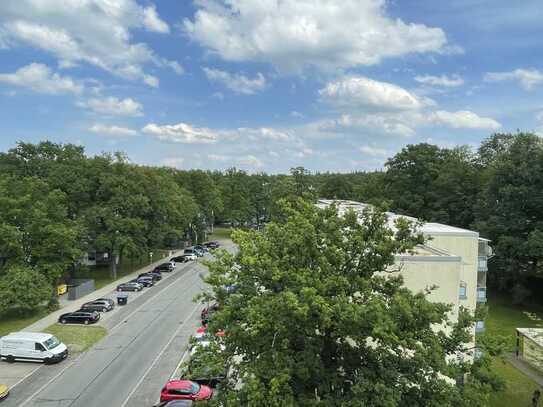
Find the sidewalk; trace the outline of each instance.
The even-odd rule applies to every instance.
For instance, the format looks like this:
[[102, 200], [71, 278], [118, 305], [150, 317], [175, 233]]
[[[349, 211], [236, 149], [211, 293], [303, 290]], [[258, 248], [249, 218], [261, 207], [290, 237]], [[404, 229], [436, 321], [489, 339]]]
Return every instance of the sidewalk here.
[[79, 310], [82, 304], [107, 295], [114, 291], [118, 285], [124, 282], [127, 282], [135, 278], [140, 274], [151, 270], [161, 263], [166, 261], [175, 256], [181, 255], [183, 251], [174, 251], [171, 255], [163, 258], [149, 265], [139, 269], [87, 295], [76, 300], [60, 303], [61, 307], [59, 310], [55, 311], [43, 318], [24, 328], [23, 331], [32, 332], [40, 332], [51, 325], [57, 322], [60, 315], [67, 312], [71, 312]]
[[510, 363], [516, 368], [527, 376], [543, 388], [543, 374], [532, 367], [522, 360], [518, 358], [513, 354], [507, 355], [506, 360]]

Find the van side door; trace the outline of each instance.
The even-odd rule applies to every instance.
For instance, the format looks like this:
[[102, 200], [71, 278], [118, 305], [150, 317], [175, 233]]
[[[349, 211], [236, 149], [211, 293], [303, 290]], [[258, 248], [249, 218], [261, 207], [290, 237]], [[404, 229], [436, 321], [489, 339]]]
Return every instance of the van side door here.
[[46, 356], [46, 350], [43, 344], [39, 343], [40, 342], [35, 342], [34, 349], [32, 352], [32, 358], [37, 359], [43, 360]]

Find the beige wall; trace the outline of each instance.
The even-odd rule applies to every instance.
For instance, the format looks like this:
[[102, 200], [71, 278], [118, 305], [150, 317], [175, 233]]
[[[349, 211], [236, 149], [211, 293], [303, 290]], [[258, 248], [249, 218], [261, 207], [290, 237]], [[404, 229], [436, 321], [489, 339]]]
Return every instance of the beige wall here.
[[522, 353], [522, 357], [525, 361], [533, 366], [538, 370], [543, 371], [543, 348], [534, 341], [524, 336], [522, 338], [523, 344]]

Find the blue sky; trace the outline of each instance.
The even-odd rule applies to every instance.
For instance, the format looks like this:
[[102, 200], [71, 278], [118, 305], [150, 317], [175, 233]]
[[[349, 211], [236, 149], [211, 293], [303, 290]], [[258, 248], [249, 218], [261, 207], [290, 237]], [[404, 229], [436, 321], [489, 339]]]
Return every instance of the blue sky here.
[[475, 147], [493, 132], [525, 130], [543, 134], [543, 60], [543, 8], [538, 0], [515, 2], [500, 0], [453, 0], [446, 2], [423, 0], [180, 0], [81, 0], [67, 3], [61, 0], [20, 0], [0, 3], [0, 151], [13, 147], [17, 140], [70, 142], [84, 145], [89, 155], [107, 151], [124, 151], [136, 163], [184, 168], [224, 169], [233, 166], [250, 171], [285, 172], [299, 164], [313, 171], [351, 171], [381, 168], [386, 160], [406, 145], [425, 141], [443, 146], [468, 145]]

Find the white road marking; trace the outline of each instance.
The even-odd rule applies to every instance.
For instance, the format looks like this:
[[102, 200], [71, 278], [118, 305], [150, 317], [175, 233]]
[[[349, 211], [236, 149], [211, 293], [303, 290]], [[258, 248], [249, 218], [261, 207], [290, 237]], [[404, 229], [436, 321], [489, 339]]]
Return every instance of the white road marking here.
[[68, 364], [56, 375], [45, 384], [28, 398], [21, 404], [20, 403], [19, 407], [23, 407], [24, 406], [29, 402], [37, 395], [40, 393], [54, 381], [59, 377], [69, 368], [75, 364], [81, 356], [83, 354], [81, 353], [72, 361]]
[[125, 407], [127, 403], [132, 396], [139, 387], [145, 378], [172, 342], [177, 335], [178, 335], [180, 330], [185, 326], [187, 322], [189, 322], [196, 311], [202, 304], [197, 304], [193, 309], [189, 316], [185, 320], [175, 331], [166, 344], [155, 358], [151, 364], [146, 370], [137, 383], [131, 391], [120, 407]]
[[27, 374], [22, 378], [14, 384], [10, 386], [10, 389], [12, 389], [14, 388], [23, 381], [27, 378], [33, 374], [38, 370], [44, 366], [43, 364], [42, 364], [38, 366], [29, 373]]

